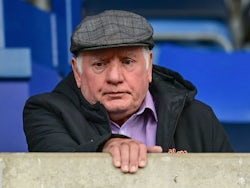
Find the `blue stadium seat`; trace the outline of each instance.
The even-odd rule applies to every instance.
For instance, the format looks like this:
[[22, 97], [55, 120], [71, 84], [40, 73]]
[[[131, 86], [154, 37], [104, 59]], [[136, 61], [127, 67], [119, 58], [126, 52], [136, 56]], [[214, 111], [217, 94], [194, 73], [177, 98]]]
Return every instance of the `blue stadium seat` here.
[[155, 18], [159, 19], [164, 18], [162, 19], [171, 18], [204, 18], [221, 19], [225, 20], [228, 19], [228, 15], [229, 11], [227, 5], [224, 0], [202, 0], [204, 1], [196, 0], [180, 0], [176, 1], [170, 0], [139, 0], [135, 1], [131, 0], [104, 0], [106, 1], [100, 0], [84, 0], [84, 4], [83, 6], [85, 15], [91, 15], [104, 11], [102, 10], [113, 9], [129, 10], [135, 12], [144, 16], [147, 18]]
[[24, 104], [29, 95], [29, 83], [25, 80], [0, 80], [0, 117], [1, 121], [0, 132], [0, 152], [27, 152], [27, 147], [26, 140], [24, 135], [22, 121], [22, 113]]
[[[0, 117], [1, 121], [0, 132], [0, 152], [27, 152], [27, 146], [23, 130], [22, 113], [25, 102], [29, 96], [42, 92], [50, 91], [60, 79], [58, 72], [53, 61], [57, 54], [53, 53], [53, 44], [56, 45], [56, 40], [52, 41], [53, 32], [52, 25], [54, 16], [47, 12], [41, 11], [25, 1], [13, 0], [1, 0], [3, 11], [1, 14], [1, 24], [4, 24], [4, 29], [0, 33], [4, 35], [0, 45]], [[60, 40], [65, 42], [65, 38], [61, 37]], [[60, 47], [63, 47], [62, 42]], [[66, 46], [64, 51], [67, 51]]]
[[15, 79], [26, 79], [31, 77], [31, 53], [29, 48], [4, 48], [0, 49], [0, 79], [10, 79], [8, 78]]
[[161, 46], [159, 54], [158, 62], [155, 63], [169, 68], [181, 73], [185, 78], [192, 81], [198, 88], [198, 98], [212, 105], [220, 120], [229, 122], [238, 121], [250, 122], [250, 85], [246, 82], [250, 80], [249, 69], [250, 71], [250, 51], [237, 51], [229, 53], [223, 51], [202, 49], [178, 46], [170, 44], [165, 44]]
[[231, 144], [236, 152], [248, 152], [249, 154], [250, 148], [250, 139], [249, 135], [250, 129], [250, 123], [238, 123], [222, 122], [222, 124], [224, 127], [229, 137]]
[[5, 48], [21, 48], [26, 47], [31, 49], [31, 60], [44, 65], [48, 67], [54, 67], [53, 60], [52, 37], [52, 23], [51, 25], [52, 19], [51, 15], [47, 12], [38, 9], [31, 5], [31, 4], [24, 1], [14, 0], [4, 0], [4, 4], [5, 36]]
[[203, 20], [197, 19], [167, 19], [163, 20], [151, 19], [149, 20], [154, 28], [154, 39], [159, 42], [163, 42], [167, 41], [171, 42], [192, 44], [196, 43], [199, 44], [203, 43], [208, 48], [218, 48], [222, 49], [226, 51], [233, 51], [234, 49], [233, 39], [230, 30], [229, 26], [223, 22], [216, 20], [210, 19], [212, 20], [204, 19]]

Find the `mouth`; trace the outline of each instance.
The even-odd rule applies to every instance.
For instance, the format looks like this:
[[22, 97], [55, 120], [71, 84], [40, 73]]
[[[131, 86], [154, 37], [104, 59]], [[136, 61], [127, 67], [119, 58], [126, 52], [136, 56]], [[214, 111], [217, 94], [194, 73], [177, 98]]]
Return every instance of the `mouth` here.
[[105, 92], [103, 95], [108, 97], [112, 99], [119, 99], [123, 97], [125, 95], [130, 93], [126, 92], [121, 91], [123, 92]]

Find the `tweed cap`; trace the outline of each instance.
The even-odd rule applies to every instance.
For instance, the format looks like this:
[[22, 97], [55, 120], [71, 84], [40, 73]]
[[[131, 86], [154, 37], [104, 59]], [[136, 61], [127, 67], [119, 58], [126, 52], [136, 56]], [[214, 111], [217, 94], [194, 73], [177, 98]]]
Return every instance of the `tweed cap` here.
[[82, 20], [73, 33], [71, 37], [71, 45], [70, 49], [72, 53], [76, 54], [81, 51], [100, 49], [115, 47], [126, 46], [148, 46], [151, 50], [154, 46], [153, 35], [153, 28], [145, 18], [137, 14], [130, 12], [118, 10], [108, 10], [93, 16], [88, 16]]

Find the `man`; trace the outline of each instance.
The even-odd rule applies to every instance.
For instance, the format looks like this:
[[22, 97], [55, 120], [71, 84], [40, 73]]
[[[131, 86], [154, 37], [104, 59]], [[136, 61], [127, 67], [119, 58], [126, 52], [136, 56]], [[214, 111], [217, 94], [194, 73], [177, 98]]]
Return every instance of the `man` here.
[[138, 169], [146, 166], [148, 151], [157, 153], [164, 152], [231, 152], [232, 150], [225, 132], [210, 107], [195, 99], [196, 89], [190, 82], [186, 81], [177, 73], [162, 67], [153, 65], [152, 60], [153, 55], [151, 50], [154, 45], [152, 37], [153, 30], [150, 24], [141, 16], [130, 12], [114, 10], [110, 10], [84, 19], [75, 30], [71, 39], [71, 52], [76, 55], [72, 59], [72, 65], [73, 73], [61, 81], [52, 92], [38, 95], [30, 98], [27, 102], [24, 109], [24, 128], [28, 143], [29, 151], [60, 152], [107, 152], [111, 154], [114, 166], [120, 168], [122, 172], [135, 173]]

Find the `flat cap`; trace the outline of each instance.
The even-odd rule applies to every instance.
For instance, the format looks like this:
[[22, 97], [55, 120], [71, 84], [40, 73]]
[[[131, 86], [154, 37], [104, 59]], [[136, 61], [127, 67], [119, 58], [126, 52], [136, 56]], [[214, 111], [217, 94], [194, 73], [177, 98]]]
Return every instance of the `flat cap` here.
[[137, 14], [131, 12], [119, 10], [108, 10], [93, 16], [88, 16], [80, 22], [80, 23], [76, 28], [71, 37], [71, 45], [70, 49], [72, 53], [76, 54], [81, 51], [100, 49], [115, 47], [126, 46], [148, 46], [150, 50], [154, 47], [153, 34], [153, 29], [149, 22], [143, 17]]

